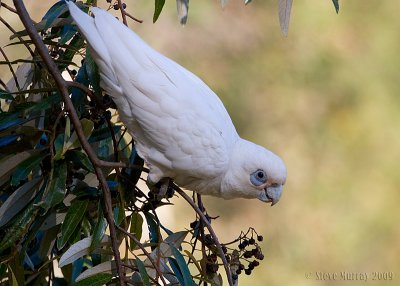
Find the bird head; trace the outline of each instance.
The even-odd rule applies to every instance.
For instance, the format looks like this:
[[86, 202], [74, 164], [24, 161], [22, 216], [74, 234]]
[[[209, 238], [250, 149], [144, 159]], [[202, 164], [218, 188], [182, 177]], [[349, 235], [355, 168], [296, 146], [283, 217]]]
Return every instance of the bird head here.
[[270, 202], [272, 206], [277, 203], [281, 197], [286, 178], [286, 168], [284, 163], [281, 158], [276, 155], [272, 152], [260, 146], [246, 140], [240, 139], [235, 145], [231, 157], [229, 167], [221, 183], [221, 195], [227, 199], [236, 197], [253, 198], [257, 198], [264, 202]]

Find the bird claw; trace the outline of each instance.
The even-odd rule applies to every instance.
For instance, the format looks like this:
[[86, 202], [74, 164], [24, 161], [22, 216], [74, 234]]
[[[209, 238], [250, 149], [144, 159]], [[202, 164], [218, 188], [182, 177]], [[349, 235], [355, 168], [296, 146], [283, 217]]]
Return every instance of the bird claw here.
[[166, 198], [168, 199], [172, 197], [174, 193], [174, 190], [172, 186], [173, 181], [169, 178], [164, 178], [155, 184], [148, 182], [148, 185], [150, 190], [154, 195], [154, 197], [158, 200], [163, 200], [161, 199]]

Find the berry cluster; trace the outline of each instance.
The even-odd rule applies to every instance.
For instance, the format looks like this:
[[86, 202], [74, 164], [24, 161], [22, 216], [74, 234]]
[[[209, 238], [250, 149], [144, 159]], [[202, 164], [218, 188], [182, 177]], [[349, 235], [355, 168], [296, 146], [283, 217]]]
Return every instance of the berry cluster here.
[[[119, 1], [115, 1], [113, 5], [114, 10], [119, 10], [120, 8], [118, 2]], [[122, 9], [123, 9], [125, 10], [127, 6], [126, 3], [122, 3]], [[113, 1], [111, 0], [105, 0], [108, 2], [106, 3], [110, 3]]]
[[[247, 275], [251, 275], [251, 274], [255, 267], [259, 266], [260, 264], [259, 260], [263, 260], [264, 256], [259, 245], [257, 243], [255, 239], [252, 234], [251, 238], [247, 239], [247, 238], [242, 239], [238, 246], [239, 252], [239, 263], [235, 273], [233, 273], [232, 278], [234, 280], [238, 279], [238, 275], [240, 275], [243, 271]], [[263, 236], [257, 234], [257, 241], [259, 242], [263, 241]], [[244, 264], [244, 260], [248, 264], [246, 269]], [[251, 261], [248, 260], [254, 257], [255, 259]]]

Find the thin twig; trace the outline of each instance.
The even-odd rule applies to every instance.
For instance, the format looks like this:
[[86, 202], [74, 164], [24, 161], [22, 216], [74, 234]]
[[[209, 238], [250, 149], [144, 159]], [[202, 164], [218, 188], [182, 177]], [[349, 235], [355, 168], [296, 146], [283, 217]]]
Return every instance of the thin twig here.
[[147, 257], [153, 266], [158, 275], [162, 281], [164, 285], [168, 285], [167, 284], [161, 272], [158, 267], [153, 260], [150, 254], [135, 236], [128, 232], [124, 229], [121, 227], [117, 225], [116, 227], [122, 232], [134, 241], [136, 245], [140, 248]]
[[13, 29], [11, 25], [7, 22], [0, 16], [0, 20], [12, 33], [16, 35], [19, 40], [23, 43], [28, 50], [32, 57], [32, 59], [35, 55], [34, 53], [28, 44], [23, 40], [21, 36], [18, 35], [15, 29]]
[[143, 20], [138, 19], [133, 16], [127, 12], [125, 11], [126, 16], [139, 23], [143, 23]]
[[67, 81], [65, 82], [68, 87], [73, 87], [81, 89], [84, 92], [93, 100], [94, 100], [97, 105], [102, 108], [103, 106], [102, 102], [94, 93], [94, 92], [84, 85], [80, 83], [73, 81]]
[[16, 86], [19, 91], [21, 90], [19, 85], [17, 77], [11, 64], [7, 56], [2, 48], [0, 46], [0, 51], [7, 63], [7, 65], [8, 65], [14, 79]]
[[123, 20], [124, 25], [128, 26], [126, 18], [126, 12], [124, 8], [123, 7], [122, 2], [121, 0], [117, 0], [119, 8], [121, 12], [122, 18], [122, 22]]
[[14, 5], [22, 22], [26, 29], [38, 52], [56, 83], [63, 98], [64, 104], [81, 144], [93, 166], [100, 185], [103, 191], [103, 195], [105, 207], [105, 214], [109, 226], [112, 243], [112, 247], [117, 267], [117, 273], [119, 277], [119, 282], [121, 286], [125, 286], [125, 277], [119, 251], [119, 247], [117, 239], [115, 226], [114, 222], [110, 191], [104, 175], [100, 166], [99, 161], [100, 161], [88, 142], [83, 132], [83, 129], [68, 92], [67, 85], [60, 73], [57, 66], [49, 55], [48, 50], [37, 32], [22, 0], [13, 0]]
[[229, 285], [232, 286], [234, 285], [230, 269], [224, 253], [217, 237], [214, 231], [209, 222], [202, 211], [200, 209], [194, 202], [184, 191], [174, 184], [173, 186], [176, 191], [185, 199], [198, 214], [205, 225], [212, 236], [219, 253], [221, 259], [223, 263], [226, 273]]
[[18, 11], [13, 8], [2, 2], [1, 1], [1, 6], [2, 6], [12, 12], [16, 14], [19, 14], [16, 12]]

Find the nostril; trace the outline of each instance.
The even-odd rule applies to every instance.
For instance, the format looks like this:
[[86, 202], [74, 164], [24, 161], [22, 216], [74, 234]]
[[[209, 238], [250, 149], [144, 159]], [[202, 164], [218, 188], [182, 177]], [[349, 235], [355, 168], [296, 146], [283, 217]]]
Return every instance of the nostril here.
[[280, 185], [276, 183], [272, 183], [271, 186], [272, 187], [276, 188], [277, 187]]

